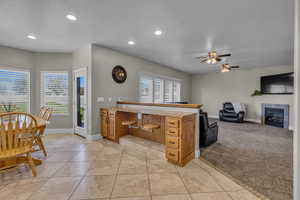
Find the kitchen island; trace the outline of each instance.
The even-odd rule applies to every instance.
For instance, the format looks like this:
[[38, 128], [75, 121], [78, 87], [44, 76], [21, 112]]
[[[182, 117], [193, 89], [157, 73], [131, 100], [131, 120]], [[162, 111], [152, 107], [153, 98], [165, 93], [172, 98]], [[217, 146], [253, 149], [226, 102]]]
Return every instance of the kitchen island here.
[[156, 104], [129, 102], [117, 102], [117, 107], [105, 108], [100, 109], [101, 124], [100, 122], [102, 137], [111, 140], [115, 142], [119, 142], [119, 138], [126, 135], [132, 135], [163, 144], [165, 144], [165, 151], [167, 160], [179, 166], [183, 166], [191, 160], [200, 155], [199, 146], [199, 111], [202, 105], [196, 104]]

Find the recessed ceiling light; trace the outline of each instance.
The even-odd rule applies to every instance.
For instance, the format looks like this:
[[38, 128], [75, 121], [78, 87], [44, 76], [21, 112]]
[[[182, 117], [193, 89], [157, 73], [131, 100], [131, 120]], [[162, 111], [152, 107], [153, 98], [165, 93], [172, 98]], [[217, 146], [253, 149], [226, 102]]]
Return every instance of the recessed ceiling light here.
[[67, 17], [66, 18], [72, 21], [76, 21], [77, 19], [77, 17], [73, 15], [69, 14], [65, 16]]
[[127, 42], [129, 43], [127, 44], [131, 45], [135, 45], [135, 42], [131, 40]]
[[27, 38], [30, 39], [34, 40], [37, 39], [36, 36], [31, 35], [27, 35]]
[[153, 33], [158, 36], [161, 35], [162, 35], [162, 31], [161, 30], [157, 30]]

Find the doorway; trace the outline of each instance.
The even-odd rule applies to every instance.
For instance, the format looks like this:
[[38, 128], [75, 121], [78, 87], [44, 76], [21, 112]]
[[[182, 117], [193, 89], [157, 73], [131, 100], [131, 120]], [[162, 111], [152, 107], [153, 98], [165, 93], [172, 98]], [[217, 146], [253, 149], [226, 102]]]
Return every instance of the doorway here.
[[87, 85], [87, 69], [85, 68], [80, 68], [82, 69], [74, 70], [73, 73], [73, 77], [74, 77], [73, 81], [73, 85], [74, 91], [73, 90], [74, 113], [74, 133], [79, 135], [83, 137], [86, 137], [87, 133]]

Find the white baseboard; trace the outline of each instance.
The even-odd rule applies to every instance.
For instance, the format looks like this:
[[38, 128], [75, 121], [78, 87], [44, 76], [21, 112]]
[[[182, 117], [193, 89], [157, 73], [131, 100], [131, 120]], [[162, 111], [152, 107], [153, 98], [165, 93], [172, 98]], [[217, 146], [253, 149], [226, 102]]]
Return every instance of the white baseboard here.
[[215, 115], [208, 115], [208, 118], [219, 119], [219, 116]]
[[101, 133], [98, 133], [93, 135], [88, 135], [87, 134], [86, 139], [91, 140], [98, 140], [104, 138], [99, 134]]
[[73, 134], [74, 132], [73, 128], [69, 128], [57, 129], [50, 129], [46, 128], [45, 133], [46, 135], [53, 134]]
[[261, 124], [261, 120], [257, 119], [245, 118], [245, 121], [252, 122], [256, 123]]
[[200, 158], [200, 149], [197, 149], [195, 152], [195, 158]]
[[[257, 119], [245, 118], [245, 121], [256, 123], [261, 124], [261, 120], [259, 119]], [[220, 117], [216, 115], [210, 115], [207, 117], [217, 119]], [[289, 126], [288, 130], [294, 131], [293, 130], [293, 126]]]

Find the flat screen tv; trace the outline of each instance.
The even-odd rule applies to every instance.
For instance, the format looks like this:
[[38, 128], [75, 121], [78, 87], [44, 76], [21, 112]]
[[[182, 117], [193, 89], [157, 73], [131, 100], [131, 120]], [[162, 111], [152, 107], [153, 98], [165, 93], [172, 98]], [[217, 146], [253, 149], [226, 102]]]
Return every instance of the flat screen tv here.
[[294, 74], [292, 71], [291, 73], [277, 74], [278, 75], [265, 76], [261, 77], [261, 93], [264, 94], [293, 94], [294, 92]]

